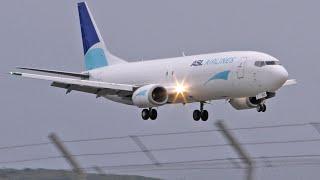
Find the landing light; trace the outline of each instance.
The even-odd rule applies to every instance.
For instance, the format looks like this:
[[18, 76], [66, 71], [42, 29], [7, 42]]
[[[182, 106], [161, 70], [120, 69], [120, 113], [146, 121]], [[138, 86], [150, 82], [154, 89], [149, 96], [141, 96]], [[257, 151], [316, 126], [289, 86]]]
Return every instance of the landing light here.
[[173, 101], [174, 102], [175, 102], [179, 99], [180, 99], [179, 101], [183, 100], [182, 101], [182, 103], [187, 103], [187, 98], [186, 100], [185, 94], [188, 90], [188, 88], [185, 84], [184, 81], [180, 83], [177, 80], [176, 82], [175, 89], [175, 93], [176, 93], [174, 98]]
[[184, 86], [180, 84], [177, 84], [175, 89], [176, 93], [180, 94], [185, 92], [185, 90], [186, 90]]

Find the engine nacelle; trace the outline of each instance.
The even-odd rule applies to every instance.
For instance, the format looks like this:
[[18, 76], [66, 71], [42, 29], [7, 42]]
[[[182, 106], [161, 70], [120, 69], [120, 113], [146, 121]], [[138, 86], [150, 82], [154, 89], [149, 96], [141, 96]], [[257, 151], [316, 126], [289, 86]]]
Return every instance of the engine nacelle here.
[[132, 96], [132, 100], [133, 104], [141, 108], [155, 107], [163, 105], [167, 103], [168, 99], [168, 95], [167, 91], [163, 86], [155, 84], [150, 84], [152, 85], [147, 85], [139, 88], [134, 92]]
[[254, 97], [245, 97], [241, 98], [235, 98], [230, 100], [229, 102], [232, 106], [233, 107], [238, 110], [249, 109], [255, 108], [264, 101], [264, 99], [260, 99], [258, 100]]

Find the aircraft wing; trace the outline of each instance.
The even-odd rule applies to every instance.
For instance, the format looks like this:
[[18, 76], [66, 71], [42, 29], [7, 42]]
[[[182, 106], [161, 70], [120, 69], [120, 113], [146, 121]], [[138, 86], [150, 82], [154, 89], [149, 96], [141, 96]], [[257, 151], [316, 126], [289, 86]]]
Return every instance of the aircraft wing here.
[[67, 76], [75, 77], [83, 79], [89, 79], [89, 74], [82, 73], [68, 72], [63, 71], [59, 71], [44, 69], [33, 68], [23, 67], [17, 67], [17, 69], [32, 71], [47, 73], [62, 75]]
[[54, 76], [43, 75], [37, 74], [26, 73], [16, 72], [10, 72], [10, 74], [18, 76], [30, 78], [35, 79], [48, 80], [54, 82], [50, 86], [56, 87], [63, 88], [67, 89], [67, 93], [71, 92], [73, 90], [90, 93], [98, 95], [96, 96], [98, 97], [104, 95], [118, 95], [123, 96], [123, 97], [132, 95], [133, 92], [137, 87], [133, 85], [124, 84], [110, 83], [91, 80], [77, 79], [73, 78], [69, 78]]

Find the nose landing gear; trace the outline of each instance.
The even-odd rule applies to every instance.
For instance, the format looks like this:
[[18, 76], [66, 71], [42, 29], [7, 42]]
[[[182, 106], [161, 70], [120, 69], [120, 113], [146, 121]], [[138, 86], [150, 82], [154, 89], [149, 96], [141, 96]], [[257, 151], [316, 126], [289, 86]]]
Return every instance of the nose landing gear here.
[[204, 103], [205, 102], [200, 102], [200, 110], [194, 110], [193, 114], [193, 118], [195, 121], [199, 121], [201, 119], [203, 121], [207, 121], [209, 116], [209, 115], [208, 111], [203, 109]]
[[144, 120], [148, 120], [150, 118], [151, 120], [155, 120], [157, 117], [157, 110], [155, 109], [150, 108], [148, 109], [143, 109], [141, 113], [142, 119]]
[[257, 107], [257, 112], [265, 112], [266, 110], [266, 105], [264, 104], [259, 104]]

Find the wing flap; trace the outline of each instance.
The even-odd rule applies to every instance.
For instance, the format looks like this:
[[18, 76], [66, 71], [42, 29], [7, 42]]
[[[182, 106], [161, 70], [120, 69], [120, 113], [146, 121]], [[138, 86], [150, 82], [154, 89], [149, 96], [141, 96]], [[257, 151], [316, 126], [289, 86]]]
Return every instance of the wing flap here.
[[87, 86], [82, 86], [71, 84], [67, 84], [58, 82], [54, 82], [50, 85], [53, 87], [62, 88], [67, 89], [67, 93], [73, 91], [78, 91], [87, 93], [96, 94], [97, 96], [110, 95], [118, 95], [122, 97], [127, 96], [133, 95], [131, 91], [127, 91], [110, 89], [104, 89]]
[[63, 88], [69, 90], [66, 92], [73, 90], [87, 93], [96, 94], [97, 94], [98, 88], [97, 88], [86, 86], [72, 85], [58, 82], [54, 82], [50, 85], [53, 87]]

